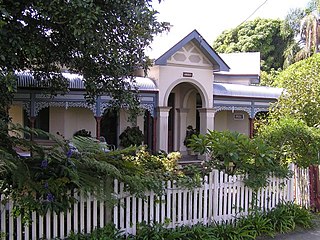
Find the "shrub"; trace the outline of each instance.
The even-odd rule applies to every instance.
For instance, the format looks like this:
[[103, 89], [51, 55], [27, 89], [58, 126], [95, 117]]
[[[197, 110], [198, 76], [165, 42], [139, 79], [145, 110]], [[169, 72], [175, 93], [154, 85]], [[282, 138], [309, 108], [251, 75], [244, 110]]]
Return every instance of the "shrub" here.
[[202, 240], [206, 239], [215, 240], [244, 240], [255, 239], [259, 236], [267, 235], [273, 237], [276, 232], [282, 233], [293, 230], [296, 225], [299, 225], [305, 228], [311, 227], [311, 214], [306, 210], [292, 203], [281, 203], [274, 209], [267, 213], [255, 211], [248, 216], [242, 216], [232, 223], [222, 222], [221, 223], [215, 222], [210, 225], [204, 225], [200, 223], [193, 226], [181, 226], [173, 229], [167, 228], [168, 222], [163, 224], [157, 223], [146, 224], [145, 222], [138, 224], [136, 235], [131, 235], [127, 236], [121, 234], [119, 230], [115, 229], [114, 225], [109, 225], [101, 230], [97, 229], [92, 234], [74, 234], [72, 233], [68, 239], [72, 240], [93, 239], [127, 239], [136, 240], [157, 239], [176, 240], [180, 239], [189, 240]]
[[257, 137], [263, 140], [265, 144], [271, 146], [275, 151], [276, 157], [281, 164], [286, 165], [291, 162], [292, 162], [303, 168], [309, 167], [312, 164], [318, 163], [319, 159], [318, 153], [319, 149], [320, 137], [319, 130], [315, 128], [307, 126], [307, 124], [301, 120], [290, 117], [283, 117], [280, 119], [269, 119], [268, 123], [260, 126]]
[[265, 144], [263, 140], [258, 138], [252, 139], [245, 135], [235, 132], [226, 131], [222, 132], [214, 131], [208, 131], [210, 132], [204, 135], [194, 136], [190, 141], [190, 145], [193, 149], [201, 154], [207, 153], [209, 156], [209, 162], [206, 163], [208, 169], [216, 168], [217, 169], [222, 170], [229, 174], [246, 174], [244, 181], [247, 186], [255, 190], [256, 190], [267, 185], [267, 178], [273, 174], [280, 177], [288, 177], [290, 172], [287, 167], [280, 164], [276, 157], [274, 149], [266, 144]]
[[139, 128], [138, 126], [134, 127], [128, 127], [121, 133], [119, 137], [120, 141], [120, 145], [124, 147], [135, 146], [140, 146], [142, 143], [144, 139], [144, 136], [142, 132]]

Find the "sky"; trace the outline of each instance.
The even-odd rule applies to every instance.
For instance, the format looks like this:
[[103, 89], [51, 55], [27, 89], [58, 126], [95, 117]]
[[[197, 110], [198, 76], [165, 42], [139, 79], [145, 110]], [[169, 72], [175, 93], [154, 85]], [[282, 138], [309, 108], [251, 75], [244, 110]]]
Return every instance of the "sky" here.
[[304, 8], [310, 0], [162, 0], [159, 5], [158, 0], [153, 0], [153, 7], [159, 12], [157, 16], [158, 20], [168, 22], [172, 25], [171, 30], [167, 33], [163, 33], [155, 37], [150, 49], [146, 51], [147, 55], [152, 58], [158, 58], [188, 34], [195, 29], [203, 36], [211, 46], [213, 42], [224, 30], [234, 28], [240, 24], [246, 19], [261, 5], [262, 5], [248, 20], [252, 20], [258, 17], [265, 18], [277, 18], [284, 19], [290, 9], [299, 7]]

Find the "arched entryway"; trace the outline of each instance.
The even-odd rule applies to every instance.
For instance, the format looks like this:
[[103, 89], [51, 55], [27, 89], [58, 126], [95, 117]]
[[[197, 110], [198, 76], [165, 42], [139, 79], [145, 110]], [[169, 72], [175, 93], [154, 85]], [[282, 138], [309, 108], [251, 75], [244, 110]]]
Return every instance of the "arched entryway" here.
[[201, 110], [204, 107], [203, 102], [203, 95], [195, 85], [191, 83], [186, 82], [182, 82], [175, 86], [170, 93], [167, 101], [167, 105], [169, 109], [168, 116], [168, 152], [177, 151], [186, 152], [186, 147], [184, 144], [184, 138], [185, 140], [187, 126], [191, 126], [201, 133], [201, 126], [205, 122], [201, 123]]

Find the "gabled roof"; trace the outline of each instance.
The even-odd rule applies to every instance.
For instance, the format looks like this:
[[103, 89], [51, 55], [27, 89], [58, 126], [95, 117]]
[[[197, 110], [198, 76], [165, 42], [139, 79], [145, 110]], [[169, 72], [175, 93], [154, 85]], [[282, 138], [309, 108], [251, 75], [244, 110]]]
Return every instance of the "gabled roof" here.
[[218, 71], [229, 71], [230, 68], [223, 60], [212, 48], [206, 41], [198, 32], [197, 30], [194, 30], [176, 44], [170, 49], [156, 60], [155, 63], [157, 65], [166, 65], [169, 58], [178, 51], [184, 46], [191, 41], [195, 44], [208, 59], [212, 64], [214, 66], [218, 66]]

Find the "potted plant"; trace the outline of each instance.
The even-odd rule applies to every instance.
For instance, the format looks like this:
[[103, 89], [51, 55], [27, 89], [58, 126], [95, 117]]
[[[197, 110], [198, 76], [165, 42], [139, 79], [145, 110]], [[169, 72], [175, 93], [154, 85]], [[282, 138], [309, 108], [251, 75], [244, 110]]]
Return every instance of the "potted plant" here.
[[74, 136], [89, 137], [91, 137], [91, 131], [88, 131], [84, 129], [82, 129], [77, 131], [72, 135]]
[[186, 134], [183, 144], [184, 142], [184, 144], [187, 148], [188, 154], [190, 155], [194, 155], [194, 153], [188, 146], [193, 135], [198, 135], [198, 131], [191, 126], [193, 125], [188, 125], [186, 130]]
[[132, 145], [140, 146], [142, 143], [144, 139], [144, 136], [142, 132], [139, 128], [138, 126], [133, 127], [129, 127], [129, 125], [121, 134], [119, 137], [120, 141], [120, 145], [123, 147], [128, 147]]

